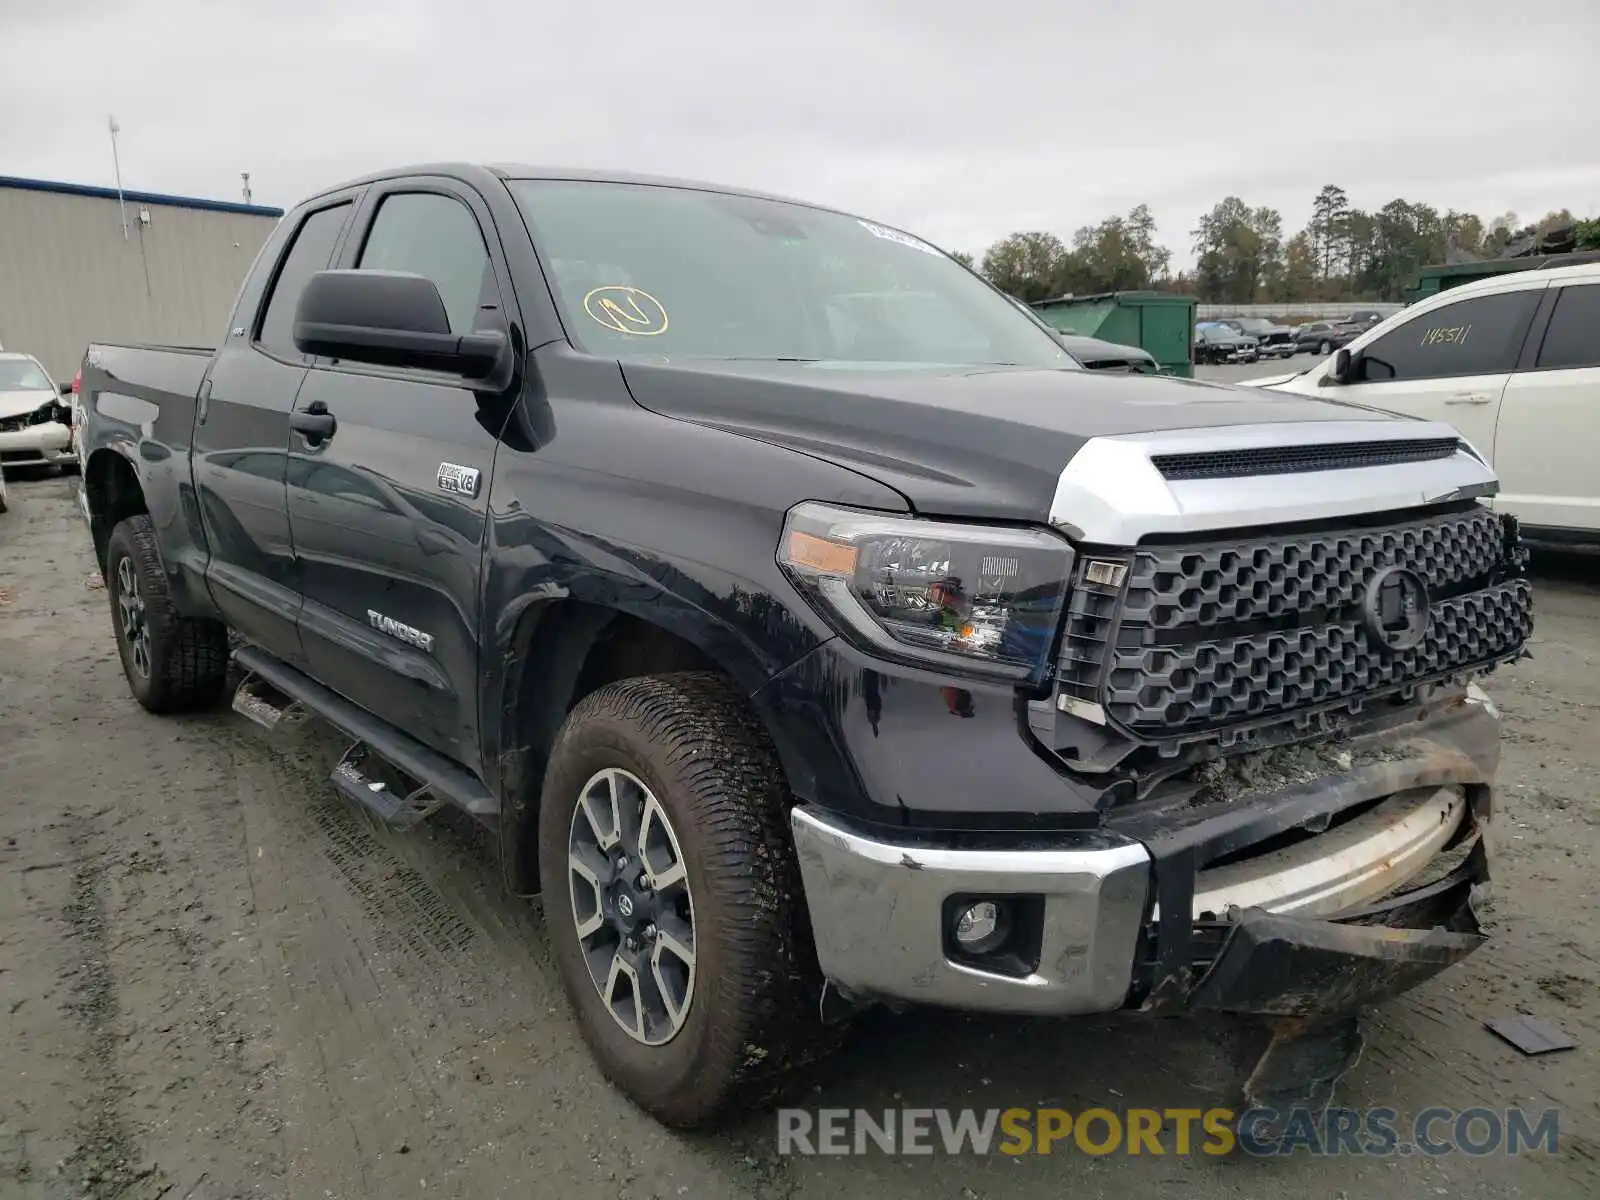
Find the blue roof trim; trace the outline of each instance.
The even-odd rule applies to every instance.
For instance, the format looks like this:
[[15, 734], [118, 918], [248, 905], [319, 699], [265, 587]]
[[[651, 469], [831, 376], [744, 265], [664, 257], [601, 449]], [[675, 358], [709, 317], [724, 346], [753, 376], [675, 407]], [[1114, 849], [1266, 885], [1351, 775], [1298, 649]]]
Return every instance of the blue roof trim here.
[[[189, 209], [251, 215], [278, 218], [284, 215], [280, 208], [145, 192], [124, 190], [121, 194], [125, 201], [146, 204], [155, 204]], [[0, 176], [0, 188], [6, 188], [116, 200], [119, 194], [115, 188], [16, 177]]]

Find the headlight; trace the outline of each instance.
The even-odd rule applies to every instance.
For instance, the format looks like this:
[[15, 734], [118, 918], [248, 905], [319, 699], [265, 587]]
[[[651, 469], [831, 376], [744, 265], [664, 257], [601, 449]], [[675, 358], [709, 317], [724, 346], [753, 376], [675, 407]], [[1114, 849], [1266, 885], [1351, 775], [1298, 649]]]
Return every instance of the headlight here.
[[977, 526], [862, 512], [807, 501], [789, 511], [778, 553], [778, 562], [820, 612], [849, 640], [896, 659], [1019, 680], [1038, 680], [1045, 672], [1060, 619], [1075, 557], [1065, 539], [1044, 530]]

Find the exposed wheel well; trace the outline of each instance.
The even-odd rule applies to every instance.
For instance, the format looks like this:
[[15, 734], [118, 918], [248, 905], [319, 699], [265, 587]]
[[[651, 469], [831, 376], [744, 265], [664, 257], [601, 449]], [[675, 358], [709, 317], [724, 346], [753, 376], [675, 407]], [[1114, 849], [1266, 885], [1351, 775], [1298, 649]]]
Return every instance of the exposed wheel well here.
[[123, 457], [111, 449], [99, 449], [92, 454], [83, 469], [83, 483], [90, 513], [90, 525], [98, 563], [104, 571], [110, 534], [120, 522], [131, 516], [148, 513], [148, 507], [134, 467]]
[[563, 600], [536, 606], [523, 616], [513, 641], [514, 664], [508, 684], [502, 718], [502, 856], [508, 885], [519, 895], [538, 891], [537, 850], [538, 804], [548, 755], [557, 731], [572, 709], [595, 690], [623, 679], [681, 671], [727, 672], [691, 642], [659, 626], [628, 614], [577, 601]]

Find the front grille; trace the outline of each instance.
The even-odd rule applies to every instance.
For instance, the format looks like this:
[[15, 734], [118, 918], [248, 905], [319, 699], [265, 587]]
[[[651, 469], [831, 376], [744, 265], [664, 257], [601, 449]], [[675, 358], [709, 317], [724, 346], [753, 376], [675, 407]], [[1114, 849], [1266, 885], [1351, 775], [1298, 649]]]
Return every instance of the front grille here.
[[[1366, 699], [1504, 660], [1518, 652], [1532, 631], [1531, 591], [1518, 572], [1501, 518], [1475, 504], [1471, 508], [1381, 526], [1178, 546], [1141, 547], [1130, 555], [1123, 588], [1095, 587], [1080, 579], [1069, 609], [1058, 670], [1059, 693], [1068, 700], [1101, 707], [1109, 721], [1143, 741], [1181, 740], [1236, 724], [1292, 718], [1308, 710], [1357, 705]], [[1368, 581], [1387, 566], [1413, 571], [1428, 590], [1429, 625], [1419, 645], [1395, 652], [1370, 635], [1363, 609]]]
[[1378, 441], [1155, 455], [1150, 460], [1164, 478], [1174, 481], [1298, 473], [1383, 466], [1449, 458], [1462, 447], [1458, 438], [1434, 438], [1405, 441]]

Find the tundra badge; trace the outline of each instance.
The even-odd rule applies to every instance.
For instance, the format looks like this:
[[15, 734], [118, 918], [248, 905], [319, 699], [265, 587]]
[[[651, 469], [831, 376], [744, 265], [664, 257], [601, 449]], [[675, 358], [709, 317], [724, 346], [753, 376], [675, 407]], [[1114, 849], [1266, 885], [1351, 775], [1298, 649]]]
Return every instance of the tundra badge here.
[[434, 640], [433, 635], [404, 624], [384, 614], [368, 609], [367, 613], [369, 624], [375, 629], [399, 640], [408, 643], [425, 652], [431, 652]]
[[436, 480], [439, 490], [476, 498], [479, 489], [480, 473], [478, 469], [445, 462], [439, 465]]

